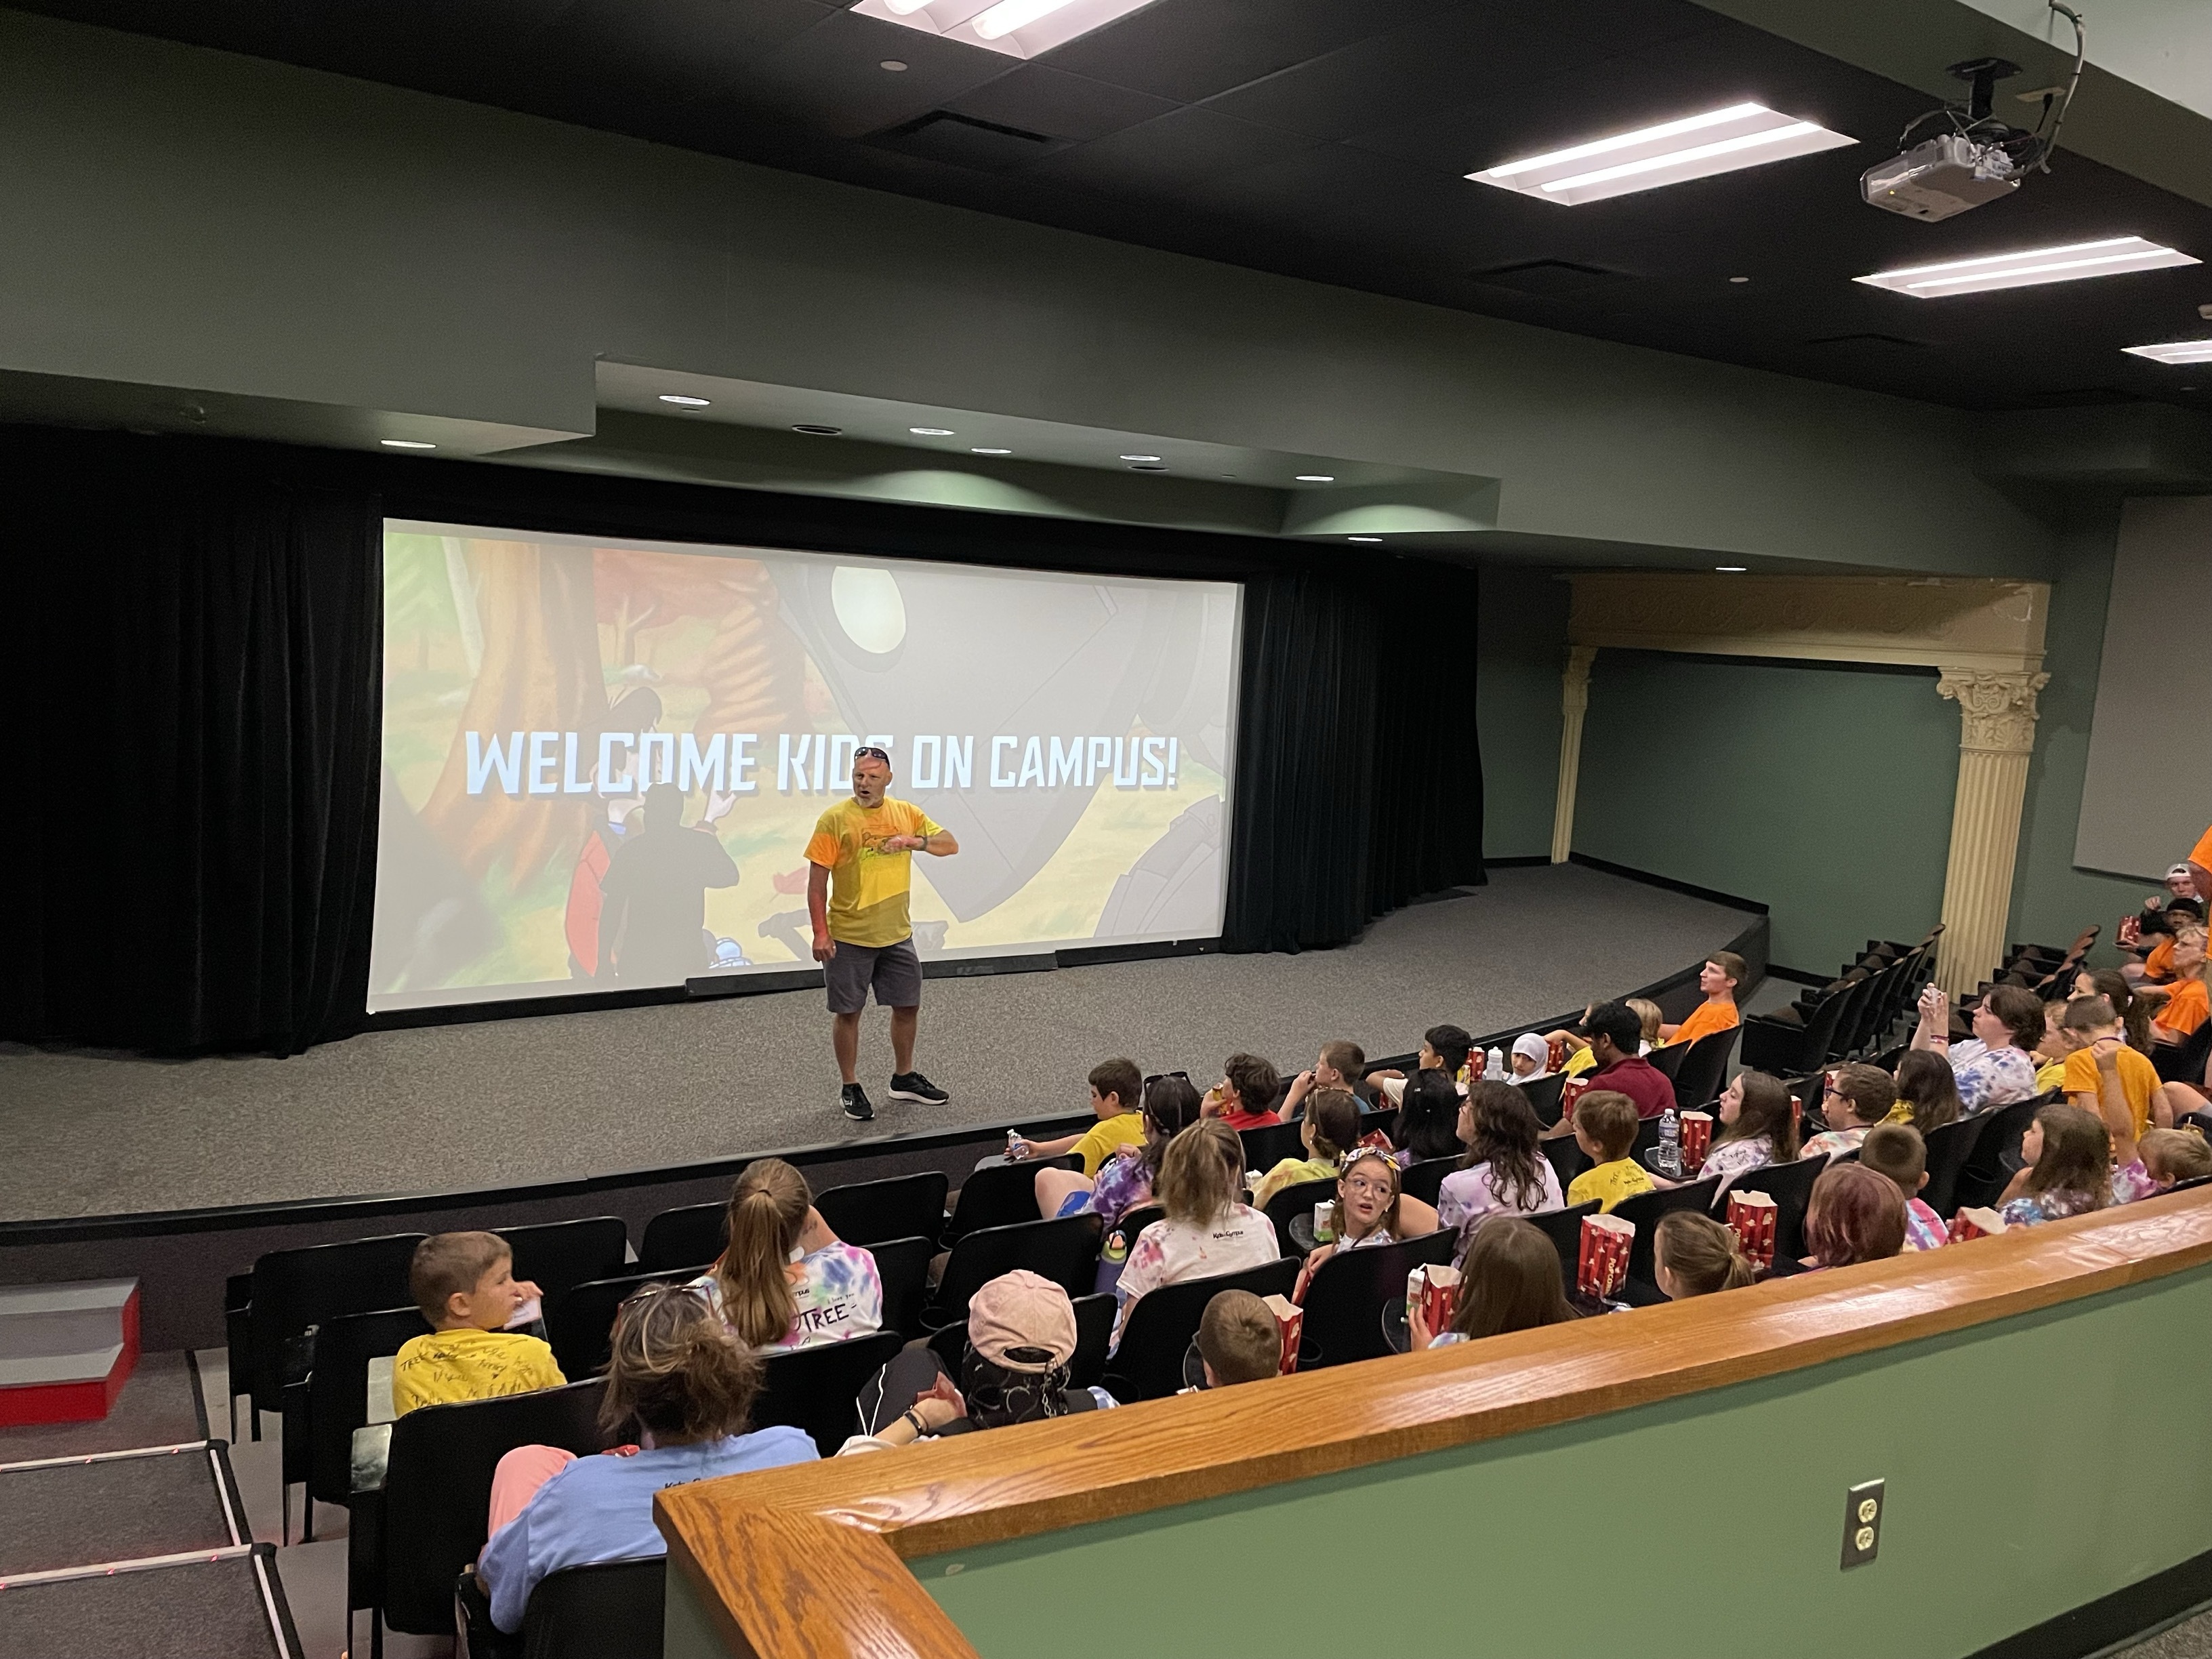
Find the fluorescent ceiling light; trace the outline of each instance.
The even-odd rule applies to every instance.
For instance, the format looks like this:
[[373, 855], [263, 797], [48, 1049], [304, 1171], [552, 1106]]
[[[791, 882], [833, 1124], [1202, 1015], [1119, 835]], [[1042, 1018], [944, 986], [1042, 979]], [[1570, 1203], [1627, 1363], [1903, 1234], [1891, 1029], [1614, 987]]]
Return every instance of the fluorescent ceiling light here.
[[994, 456], [1008, 456], [1014, 453], [1012, 449], [1001, 447], [978, 447], [971, 449], [971, 453], [981, 455]]
[[1334, 482], [1334, 475], [1296, 475], [1295, 481], [1302, 483], [1323, 483]]
[[1121, 460], [1129, 463], [1150, 463], [1160, 461], [1162, 457], [1152, 454], [1125, 454], [1119, 457]]
[[1905, 268], [1856, 277], [1858, 283], [1923, 299], [2107, 276], [2128, 271], [2198, 264], [2197, 258], [2130, 234], [2080, 243]]
[[710, 406], [710, 399], [682, 394], [659, 394], [659, 400], [665, 403], [687, 408], [702, 408]]
[[1032, 58], [1143, 8], [1152, 0], [863, 0], [850, 9], [855, 13], [1018, 58]]
[[383, 447], [412, 450], [431, 450], [436, 447], [434, 443], [423, 441], [387, 438], [379, 441]]
[[2190, 364], [2212, 362], [2212, 338], [2124, 348], [2127, 353], [2168, 364]]
[[1856, 140], [1750, 101], [1520, 160], [1465, 175], [1470, 179], [1559, 204], [1578, 204], [1854, 143]]
[[908, 428], [911, 434], [936, 437], [955, 435], [953, 429], [932, 427], [915, 426]]
[[1375, 536], [1355, 535], [1348, 537], [1347, 540], [1353, 543], [1378, 544], [1383, 539], [1380, 537]]
[[1747, 567], [1732, 566], [1715, 567], [1717, 573], [1728, 574], [1744, 574], [1747, 572]]

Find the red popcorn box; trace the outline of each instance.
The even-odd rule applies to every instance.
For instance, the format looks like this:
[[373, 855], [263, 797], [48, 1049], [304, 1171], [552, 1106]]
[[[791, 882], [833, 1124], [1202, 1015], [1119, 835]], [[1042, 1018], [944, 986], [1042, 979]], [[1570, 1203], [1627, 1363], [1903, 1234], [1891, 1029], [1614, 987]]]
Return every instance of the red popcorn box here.
[[1459, 1268], [1448, 1265], [1431, 1264], [1414, 1268], [1408, 1275], [1407, 1295], [1409, 1316], [1417, 1307], [1426, 1329], [1433, 1335], [1448, 1328], [1455, 1310], [1461, 1275]]
[[2008, 1230], [2008, 1224], [1998, 1212], [1984, 1207], [1962, 1207], [1955, 1215], [1948, 1230], [1950, 1241], [1954, 1243], [1999, 1234]]
[[1702, 1164], [1711, 1144], [1714, 1120], [1712, 1114], [1697, 1110], [1682, 1111], [1679, 1116], [1680, 1149], [1686, 1169], [1693, 1170]]
[[1583, 1218], [1577, 1281], [1577, 1290], [1583, 1295], [1600, 1298], [1609, 1297], [1626, 1282], [1636, 1224], [1610, 1215], [1598, 1214]]
[[1569, 1079], [1562, 1087], [1561, 1099], [1562, 1108], [1562, 1121], [1571, 1123], [1576, 1102], [1588, 1086], [1588, 1079], [1586, 1075]]
[[1555, 1036], [1547, 1036], [1547, 1071], [1556, 1073], [1561, 1069], [1568, 1057], [1568, 1046], [1564, 1037]]
[[1280, 1294], [1272, 1294], [1264, 1298], [1265, 1304], [1276, 1318], [1282, 1342], [1279, 1374], [1288, 1375], [1297, 1370], [1301, 1341], [1304, 1315], [1304, 1310]]
[[1774, 1199], [1762, 1192], [1729, 1191], [1727, 1223], [1735, 1232], [1746, 1255], [1763, 1272], [1772, 1267], [1776, 1247], [1776, 1232], [1778, 1207]]

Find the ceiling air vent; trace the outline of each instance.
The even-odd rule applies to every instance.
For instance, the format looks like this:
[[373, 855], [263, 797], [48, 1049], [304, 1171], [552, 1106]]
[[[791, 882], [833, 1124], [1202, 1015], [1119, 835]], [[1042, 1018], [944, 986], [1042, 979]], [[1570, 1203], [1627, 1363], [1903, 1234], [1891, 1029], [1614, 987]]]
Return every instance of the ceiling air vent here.
[[1547, 298], [1576, 298], [1611, 289], [1611, 285], [1626, 279], [1625, 272], [1565, 259], [1546, 258], [1513, 263], [1474, 272], [1475, 281], [1531, 296]]
[[968, 168], [994, 172], [1012, 171], [1066, 147], [1067, 140], [939, 109], [875, 137], [871, 142], [878, 147]]

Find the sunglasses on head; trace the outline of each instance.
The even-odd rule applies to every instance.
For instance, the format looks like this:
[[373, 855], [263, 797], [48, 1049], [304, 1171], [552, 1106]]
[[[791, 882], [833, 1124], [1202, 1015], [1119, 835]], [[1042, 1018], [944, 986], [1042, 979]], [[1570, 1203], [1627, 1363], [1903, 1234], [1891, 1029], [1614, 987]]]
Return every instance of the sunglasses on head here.
[[1168, 1079], [1176, 1079], [1189, 1082], [1188, 1072], [1178, 1070], [1166, 1073], [1146, 1076], [1143, 1079], [1144, 1086], [1148, 1087], [1152, 1085]]
[[888, 766], [891, 759], [884, 749], [870, 745], [857, 747], [854, 752], [854, 759], [872, 758], [881, 761]]

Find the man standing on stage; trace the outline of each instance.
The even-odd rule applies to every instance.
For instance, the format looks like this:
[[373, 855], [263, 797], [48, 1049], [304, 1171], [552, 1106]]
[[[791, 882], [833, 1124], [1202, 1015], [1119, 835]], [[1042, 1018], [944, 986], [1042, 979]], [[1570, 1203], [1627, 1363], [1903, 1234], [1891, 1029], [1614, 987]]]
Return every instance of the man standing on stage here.
[[854, 751], [852, 799], [823, 812], [806, 848], [813, 957], [823, 964], [845, 1116], [859, 1122], [873, 1119], [873, 1109], [856, 1075], [861, 1013], [872, 985], [878, 1005], [890, 1006], [895, 1069], [888, 1091], [891, 1100], [941, 1104], [950, 1097], [915, 1069], [913, 1056], [923, 975], [911, 939], [909, 902], [912, 853], [920, 850], [941, 858], [958, 852], [957, 841], [915, 805], [886, 797], [891, 774], [889, 755], [881, 748], [864, 745]]

